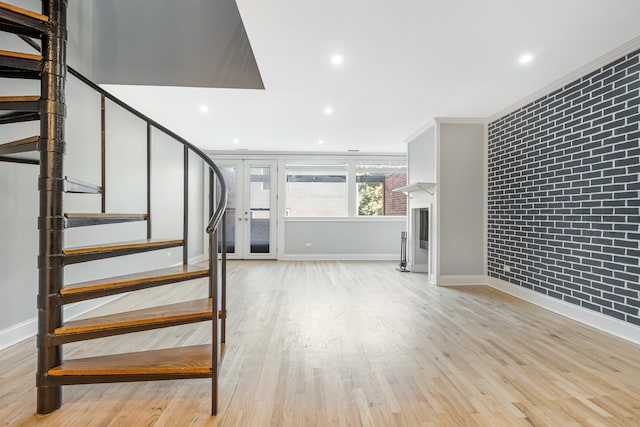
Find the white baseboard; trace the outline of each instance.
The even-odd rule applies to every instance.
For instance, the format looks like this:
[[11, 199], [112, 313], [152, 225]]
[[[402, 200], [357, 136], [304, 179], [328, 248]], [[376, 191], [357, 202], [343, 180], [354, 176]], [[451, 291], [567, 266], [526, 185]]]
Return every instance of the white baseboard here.
[[491, 277], [487, 277], [487, 284], [496, 289], [531, 303], [561, 315], [595, 328], [640, 345], [640, 327], [634, 325], [563, 301], [505, 281]]
[[33, 336], [37, 333], [37, 317], [35, 317], [11, 326], [0, 331], [0, 350], [4, 349]]
[[389, 261], [398, 261], [399, 264], [398, 254], [284, 254], [277, 259], [284, 261], [293, 260], [306, 260], [310, 261], [319, 260], [328, 260], [351, 261], [376, 261], [380, 260]]
[[[0, 331], [0, 350], [4, 349], [24, 340], [32, 337], [37, 334], [38, 322], [37, 317], [32, 318], [11, 326]], [[123, 296], [124, 295], [118, 295], [102, 299], [98, 302], [94, 301], [85, 301], [77, 303], [64, 307], [64, 316], [66, 320], [71, 320], [103, 305], [111, 302]]]
[[486, 285], [486, 276], [482, 275], [447, 275], [445, 276], [439, 276], [437, 279], [437, 285], [450, 287], [457, 286], [467, 286], [482, 285]]
[[[198, 255], [193, 257], [188, 260], [189, 264], [196, 264], [208, 258], [209, 257], [205, 258], [205, 254], [200, 254]], [[182, 265], [180, 264], [179, 264], [177, 265]]]

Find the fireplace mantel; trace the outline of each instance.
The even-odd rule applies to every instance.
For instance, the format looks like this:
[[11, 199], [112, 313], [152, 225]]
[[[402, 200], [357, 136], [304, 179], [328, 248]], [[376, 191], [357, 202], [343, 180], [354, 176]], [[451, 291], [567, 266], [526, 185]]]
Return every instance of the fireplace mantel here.
[[395, 188], [397, 189], [391, 190], [395, 192], [400, 192], [404, 193], [408, 195], [412, 192], [419, 191], [424, 191], [434, 196], [436, 188], [436, 183], [420, 182], [416, 182], [406, 186]]

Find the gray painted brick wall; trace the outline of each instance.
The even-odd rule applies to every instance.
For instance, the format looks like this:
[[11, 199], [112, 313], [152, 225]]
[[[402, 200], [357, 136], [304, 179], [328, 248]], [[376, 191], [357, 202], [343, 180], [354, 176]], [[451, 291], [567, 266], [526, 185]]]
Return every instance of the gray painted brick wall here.
[[640, 50], [623, 57], [491, 123], [488, 128], [488, 272], [491, 276], [640, 326], [640, 129]]

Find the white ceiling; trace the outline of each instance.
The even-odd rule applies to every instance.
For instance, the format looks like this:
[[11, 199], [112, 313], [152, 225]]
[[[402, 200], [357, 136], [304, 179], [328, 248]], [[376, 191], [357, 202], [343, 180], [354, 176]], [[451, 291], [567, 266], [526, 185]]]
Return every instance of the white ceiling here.
[[[640, 0], [326, 0], [313, 2], [296, 0], [236, 0], [266, 90], [122, 86], [106, 86], [109, 90], [204, 149], [221, 150], [343, 151], [356, 148], [364, 152], [405, 152], [405, 139], [435, 116], [488, 117], [625, 43], [640, 36]], [[531, 52], [535, 58], [526, 67], [518, 63], [519, 55]], [[345, 60], [340, 67], [333, 66], [329, 60], [334, 53], [341, 53]], [[328, 116], [322, 111], [327, 106], [333, 107], [334, 113]], [[208, 105], [208, 113], [199, 112], [200, 105]]]

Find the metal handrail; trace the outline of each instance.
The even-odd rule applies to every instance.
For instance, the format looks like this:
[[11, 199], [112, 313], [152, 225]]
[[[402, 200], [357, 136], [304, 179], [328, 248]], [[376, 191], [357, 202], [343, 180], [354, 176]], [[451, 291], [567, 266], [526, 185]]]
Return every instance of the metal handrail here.
[[67, 66], [69, 73], [104, 96], [123, 108], [179, 142], [187, 147], [202, 159], [216, 175], [220, 184], [220, 201], [215, 211], [209, 220], [206, 230], [208, 234], [214, 233], [223, 215], [227, 204], [228, 196], [226, 184], [222, 172], [214, 162], [200, 149], [182, 137], [132, 107], [112, 94], [100, 87], [71, 67]]
[[[107, 91], [102, 88], [68, 65], [67, 66], [68, 72], [93, 89], [131, 113], [179, 142], [197, 154], [209, 167], [216, 175], [220, 184], [220, 201], [215, 211], [210, 218], [206, 230], [207, 234], [212, 234], [217, 228], [225, 211], [228, 199], [226, 184], [222, 173], [216, 164], [202, 151], [184, 138], [137, 110]], [[25, 36], [18, 36], [36, 50], [41, 51], [41, 47], [30, 38]]]

